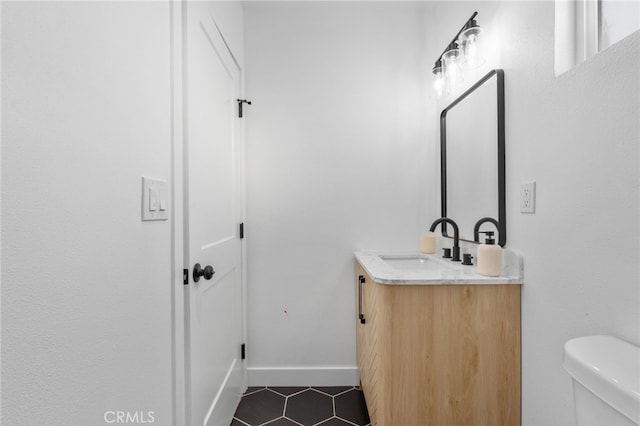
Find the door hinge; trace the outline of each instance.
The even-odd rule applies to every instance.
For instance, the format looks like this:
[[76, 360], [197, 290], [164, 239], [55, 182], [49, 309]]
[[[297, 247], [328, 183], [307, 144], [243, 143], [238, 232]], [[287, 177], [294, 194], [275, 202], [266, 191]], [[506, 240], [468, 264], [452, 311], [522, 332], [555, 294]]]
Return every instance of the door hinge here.
[[247, 103], [245, 104], [251, 105], [252, 103], [252, 102], [245, 99], [237, 99], [238, 105], [238, 116], [239, 118], [243, 118], [243, 104]]
[[242, 239], [244, 238], [244, 223], [240, 223], [239, 226], [239, 238]]
[[246, 359], [246, 346], [244, 342], [241, 346], [241, 358], [242, 360]]
[[183, 283], [184, 285], [188, 285], [189, 283], [189, 270], [187, 269], [183, 269]]

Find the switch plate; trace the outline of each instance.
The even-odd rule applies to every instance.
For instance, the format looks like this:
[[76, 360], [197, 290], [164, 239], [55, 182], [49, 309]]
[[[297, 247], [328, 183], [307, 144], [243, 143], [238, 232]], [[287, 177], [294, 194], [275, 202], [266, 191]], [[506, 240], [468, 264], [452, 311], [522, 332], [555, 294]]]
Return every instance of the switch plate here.
[[536, 187], [536, 182], [530, 182], [521, 184], [520, 199], [520, 213], [535, 213]]
[[166, 181], [159, 180], [146, 177], [142, 177], [142, 221], [157, 221], [168, 220], [168, 209], [165, 207], [168, 206], [168, 185]]

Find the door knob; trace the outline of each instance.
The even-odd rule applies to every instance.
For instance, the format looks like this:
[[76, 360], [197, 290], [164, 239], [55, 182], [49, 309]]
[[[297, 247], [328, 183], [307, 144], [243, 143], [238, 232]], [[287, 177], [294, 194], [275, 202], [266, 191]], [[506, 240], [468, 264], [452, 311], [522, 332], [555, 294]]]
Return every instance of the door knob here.
[[204, 277], [205, 280], [210, 280], [213, 276], [216, 273], [211, 265], [207, 265], [206, 267], [202, 268], [200, 264], [196, 263], [193, 269], [193, 281], [197, 283], [200, 279], [200, 277]]

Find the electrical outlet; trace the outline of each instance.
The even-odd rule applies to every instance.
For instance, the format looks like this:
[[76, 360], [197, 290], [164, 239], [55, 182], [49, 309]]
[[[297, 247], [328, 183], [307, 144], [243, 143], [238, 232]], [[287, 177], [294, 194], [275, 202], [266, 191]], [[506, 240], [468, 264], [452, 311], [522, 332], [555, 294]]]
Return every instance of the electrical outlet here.
[[521, 184], [520, 210], [521, 213], [535, 213], [535, 198], [536, 182], [530, 182]]

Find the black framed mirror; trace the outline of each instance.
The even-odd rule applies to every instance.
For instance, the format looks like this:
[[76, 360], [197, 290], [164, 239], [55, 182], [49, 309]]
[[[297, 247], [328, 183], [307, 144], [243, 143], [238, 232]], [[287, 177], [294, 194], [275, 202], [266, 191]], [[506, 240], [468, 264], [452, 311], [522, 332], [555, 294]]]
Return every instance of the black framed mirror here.
[[[496, 68], [488, 73], [444, 109], [440, 116], [441, 180], [441, 216], [453, 219], [459, 226], [460, 239], [474, 242], [474, 226], [478, 220], [489, 217], [497, 221], [497, 229], [490, 223], [483, 224], [482, 229], [488, 231], [498, 231], [496, 240], [499, 245], [504, 247], [506, 243], [505, 158], [505, 118], [504, 71]], [[446, 237], [452, 236], [448, 226], [442, 226], [442, 235]]]

